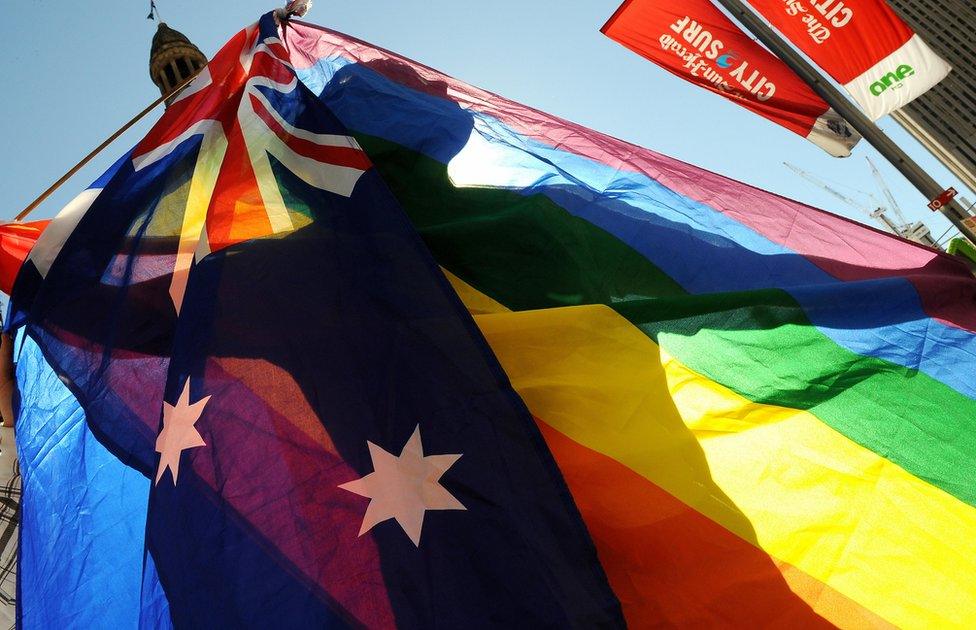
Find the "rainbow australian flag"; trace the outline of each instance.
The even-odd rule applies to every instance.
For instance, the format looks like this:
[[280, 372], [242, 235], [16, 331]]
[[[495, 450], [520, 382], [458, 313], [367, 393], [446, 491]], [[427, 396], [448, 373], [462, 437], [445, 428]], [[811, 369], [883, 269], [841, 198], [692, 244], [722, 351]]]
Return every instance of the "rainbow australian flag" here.
[[16, 280], [10, 326], [24, 331], [18, 353], [18, 446], [24, 478], [19, 619], [22, 627], [583, 627], [972, 627], [976, 613], [976, 280], [953, 258], [530, 109], [344, 35], [295, 21], [279, 26], [269, 14], [230, 40], [140, 143], [62, 212], [43, 233]]

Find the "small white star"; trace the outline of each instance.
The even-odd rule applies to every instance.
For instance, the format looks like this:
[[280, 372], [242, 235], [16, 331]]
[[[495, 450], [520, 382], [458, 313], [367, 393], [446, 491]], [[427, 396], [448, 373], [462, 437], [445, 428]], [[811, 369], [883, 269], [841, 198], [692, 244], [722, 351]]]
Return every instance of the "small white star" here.
[[181, 452], [188, 449], [207, 445], [194, 425], [210, 398], [209, 395], [190, 405], [189, 398], [189, 378], [187, 378], [177, 403], [173, 406], [164, 401], [163, 416], [163, 427], [156, 440], [155, 451], [161, 453], [154, 484], [157, 485], [167, 467], [171, 470], [174, 485], [177, 483]]
[[413, 543], [418, 547], [426, 510], [467, 510], [464, 506], [439, 483], [441, 476], [460, 458], [462, 454], [451, 454], [424, 456], [420, 433], [419, 424], [404, 447], [399, 457], [395, 456], [369, 441], [367, 443], [372, 460], [374, 471], [362, 478], [340, 485], [340, 488], [371, 499], [366, 511], [359, 535], [361, 536], [377, 524], [391, 518], [395, 519]]

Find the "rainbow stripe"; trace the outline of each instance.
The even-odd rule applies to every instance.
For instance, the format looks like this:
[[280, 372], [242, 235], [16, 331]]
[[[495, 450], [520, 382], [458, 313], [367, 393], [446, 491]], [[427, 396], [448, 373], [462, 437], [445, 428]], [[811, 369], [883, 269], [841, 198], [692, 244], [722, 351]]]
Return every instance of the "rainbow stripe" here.
[[470, 86], [407, 59], [328, 30], [299, 25], [288, 34], [302, 79], [354, 133], [423, 236], [538, 422], [583, 516], [630, 624], [821, 624], [854, 627], [973, 626], [976, 617], [976, 385], [976, 283], [963, 266], [947, 256], [553, 117]]

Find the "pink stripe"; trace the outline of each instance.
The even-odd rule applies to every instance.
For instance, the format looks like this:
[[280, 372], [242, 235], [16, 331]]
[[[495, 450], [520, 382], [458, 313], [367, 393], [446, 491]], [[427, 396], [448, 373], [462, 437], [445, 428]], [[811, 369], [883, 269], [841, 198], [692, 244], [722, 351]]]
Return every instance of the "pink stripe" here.
[[852, 281], [905, 276], [915, 287], [927, 314], [948, 324], [976, 332], [976, 281], [961, 262], [948, 255], [861, 224], [708, 171], [544, 113], [464, 83], [421, 64], [340, 33], [312, 25], [292, 22], [295, 27], [286, 32], [291, 46], [291, 61], [296, 68], [308, 68], [324, 57], [341, 55], [358, 63], [392, 59], [409, 67], [414, 74], [398, 71], [396, 63], [378, 64], [371, 67], [394, 81], [421, 92], [443, 97], [445, 85], [449, 96], [463, 108], [489, 115], [536, 141], [592, 159], [616, 169], [643, 174], [683, 196], [706, 205], [742, 223], [773, 242], [785, 246], [840, 280]]

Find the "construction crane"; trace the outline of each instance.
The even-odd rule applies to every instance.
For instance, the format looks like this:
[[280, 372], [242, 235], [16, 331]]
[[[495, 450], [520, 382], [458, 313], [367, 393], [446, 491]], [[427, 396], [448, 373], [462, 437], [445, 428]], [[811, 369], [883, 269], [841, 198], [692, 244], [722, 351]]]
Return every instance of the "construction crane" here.
[[[907, 239], [935, 248], [940, 248], [923, 222], [910, 223], [905, 218], [891, 192], [874, 164], [868, 159], [869, 164], [877, 182], [888, 202], [889, 207], [879, 204], [873, 209], [866, 207], [847, 195], [837, 190], [814, 175], [792, 164], [784, 162], [786, 166], [803, 178], [832, 195], [847, 205], [853, 207], [876, 221], [884, 230]], [[871, 199], [877, 202], [872, 194]], [[894, 220], [890, 215], [893, 211]]]
[[876, 166], [870, 158], [871, 157], [864, 156], [869, 165], [876, 182], [888, 201], [888, 207], [897, 217], [899, 225], [906, 225], [909, 223], [905, 218], [897, 202]]

